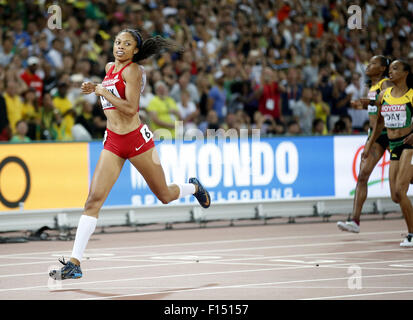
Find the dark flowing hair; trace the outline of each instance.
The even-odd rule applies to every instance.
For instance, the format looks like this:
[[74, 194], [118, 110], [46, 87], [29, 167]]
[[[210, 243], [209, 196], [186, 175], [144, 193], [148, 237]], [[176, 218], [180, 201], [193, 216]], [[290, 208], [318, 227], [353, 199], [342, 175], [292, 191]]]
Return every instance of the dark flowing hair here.
[[376, 57], [379, 57], [381, 62], [381, 66], [385, 66], [386, 67], [382, 75], [384, 77], [388, 77], [389, 73], [389, 67], [391, 63], [392, 62], [390, 58], [388, 58], [383, 55], [379, 55]]
[[[391, 63], [392, 62], [390, 58], [388, 58], [383, 55], [379, 55], [375, 56], [378, 57], [380, 59], [381, 65], [385, 67], [385, 69], [382, 74], [382, 78], [390, 76], [389, 75], [389, 67]], [[372, 84], [372, 82], [370, 78], [367, 78], [366, 83], [369, 86], [373, 85]]]
[[403, 66], [403, 71], [407, 71], [408, 73], [406, 80], [407, 87], [411, 89], [413, 88], [413, 75], [411, 65], [406, 61], [402, 59], [397, 59], [397, 61], [401, 63]]
[[164, 38], [160, 36], [151, 37], [145, 40], [143, 40], [141, 33], [137, 30], [128, 28], [120, 31], [118, 35], [125, 32], [131, 34], [137, 43], [137, 48], [139, 49], [138, 53], [133, 56], [133, 62], [138, 62], [142, 60], [146, 59], [151, 56], [160, 53], [164, 49], [171, 51], [183, 53], [183, 48], [175, 42], [171, 40]]

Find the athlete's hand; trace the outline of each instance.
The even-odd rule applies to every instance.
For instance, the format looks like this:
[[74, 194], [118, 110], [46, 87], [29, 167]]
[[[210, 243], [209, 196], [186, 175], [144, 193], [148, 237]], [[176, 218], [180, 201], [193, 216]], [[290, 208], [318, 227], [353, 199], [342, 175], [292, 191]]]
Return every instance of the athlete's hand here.
[[96, 86], [94, 91], [96, 95], [97, 96], [103, 96], [107, 91], [107, 89], [100, 84], [99, 84], [97, 85]]
[[83, 82], [81, 86], [81, 90], [83, 94], [89, 94], [94, 92], [95, 90], [96, 84], [89, 82]]
[[413, 145], [413, 134], [409, 134], [403, 141], [404, 144]]
[[368, 158], [370, 151], [370, 147], [367, 145], [366, 145], [361, 155], [361, 159], [364, 160], [366, 160]]
[[350, 102], [351, 107], [354, 109], [363, 109], [363, 106], [361, 101], [359, 100], [354, 100]]

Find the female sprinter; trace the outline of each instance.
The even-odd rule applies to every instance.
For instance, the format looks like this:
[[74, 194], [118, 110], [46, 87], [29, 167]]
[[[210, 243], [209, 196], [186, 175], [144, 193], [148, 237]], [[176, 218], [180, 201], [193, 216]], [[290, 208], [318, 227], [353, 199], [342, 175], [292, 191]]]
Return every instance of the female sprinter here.
[[[342, 230], [357, 233], [360, 231], [360, 217], [363, 205], [367, 198], [368, 186], [368, 180], [374, 168], [383, 155], [389, 144], [385, 128], [373, 143], [371, 153], [369, 157], [361, 160], [359, 173], [357, 181], [353, 205], [352, 220], [344, 222], [342, 221], [337, 222], [338, 228]], [[376, 100], [381, 91], [389, 87], [391, 83], [387, 78], [388, 70], [390, 62], [386, 57], [380, 55], [371, 57], [366, 69], [366, 74], [369, 78], [371, 82], [371, 86], [368, 93], [368, 99], [362, 99], [355, 102], [354, 107], [359, 108], [364, 108], [367, 106], [369, 117], [369, 127], [370, 127], [368, 139], [371, 138], [372, 129], [377, 121], [378, 116]]]
[[401, 60], [396, 60], [390, 64], [389, 73], [389, 78], [393, 82], [393, 86], [388, 88], [379, 95], [378, 102], [379, 116], [376, 125], [373, 129], [372, 135], [366, 146], [362, 156], [367, 159], [372, 155], [372, 142], [376, 140], [380, 135], [383, 128], [386, 127], [389, 141], [390, 155], [390, 162], [389, 175], [391, 195], [393, 201], [399, 204], [408, 228], [408, 233], [404, 241], [400, 243], [400, 247], [413, 247], [413, 207], [411, 202], [407, 195], [410, 182], [413, 177], [413, 168], [412, 164], [413, 148], [412, 120], [413, 114], [413, 76], [410, 65], [406, 62]]
[[52, 270], [49, 274], [52, 278], [61, 280], [68, 279], [74, 279], [82, 277], [82, 272], [80, 266], [84, 252], [90, 237], [95, 229], [100, 209], [117, 179], [127, 158], [144, 178], [153, 193], [165, 204], [182, 197], [193, 194], [204, 208], [208, 208], [210, 204], [209, 194], [203, 187], [196, 178], [190, 178], [189, 183], [167, 185], [162, 167], [159, 163], [159, 157], [154, 147], [153, 134], [149, 130], [146, 124], [141, 123], [138, 112], [140, 97], [145, 85], [146, 79], [143, 67], [137, 63], [158, 52], [162, 49], [174, 49], [173, 43], [158, 36], [143, 41], [142, 36], [137, 31], [130, 29], [124, 29], [116, 36], [113, 48], [115, 62], [111, 62], [106, 65], [106, 76], [101, 84], [83, 83], [81, 89], [84, 94], [94, 93], [99, 96], [107, 119], [107, 128], [103, 142], [104, 146], [97, 164], [90, 187], [89, 194], [84, 208], [84, 212], [79, 221], [71, 257], [69, 261], [59, 260], [64, 266], [59, 270]]

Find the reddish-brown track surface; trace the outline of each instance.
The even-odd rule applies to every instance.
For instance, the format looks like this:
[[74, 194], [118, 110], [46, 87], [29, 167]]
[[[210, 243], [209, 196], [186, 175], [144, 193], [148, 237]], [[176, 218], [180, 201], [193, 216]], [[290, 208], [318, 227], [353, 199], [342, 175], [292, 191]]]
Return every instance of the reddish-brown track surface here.
[[126, 232], [100, 233], [98, 228], [90, 240], [82, 265], [83, 279], [57, 282], [48, 279], [48, 270], [59, 265], [57, 258], [63, 256], [70, 257], [73, 241], [35, 241], [13, 244], [0, 244], [0, 299], [137, 299], [144, 300], [153, 299], [182, 300], [259, 299], [263, 300], [296, 299], [413, 299], [413, 249], [403, 249], [399, 245], [406, 230], [404, 220], [397, 218], [378, 220], [364, 219], [361, 224], [361, 234], [344, 233], [337, 229], [335, 221], [285, 224], [241, 222], [232, 227], [224, 224], [203, 228], [174, 227], [174, 230], [147, 230], [143, 232]]

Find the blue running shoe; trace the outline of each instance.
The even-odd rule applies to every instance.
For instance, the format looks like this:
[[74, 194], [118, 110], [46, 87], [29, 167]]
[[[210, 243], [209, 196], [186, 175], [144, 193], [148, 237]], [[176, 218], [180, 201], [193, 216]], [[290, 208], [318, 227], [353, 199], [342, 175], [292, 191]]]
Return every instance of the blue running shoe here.
[[208, 208], [210, 205], [210, 196], [208, 192], [201, 184], [197, 178], [190, 178], [189, 181], [189, 183], [191, 183], [197, 186], [198, 187], [198, 191], [194, 193], [194, 195], [197, 199], [200, 205], [204, 208]]
[[49, 276], [55, 280], [76, 279], [81, 278], [82, 276], [82, 272], [80, 267], [69, 261], [67, 263], [64, 259], [58, 259], [61, 264], [65, 265], [59, 270], [52, 270], [49, 272]]

